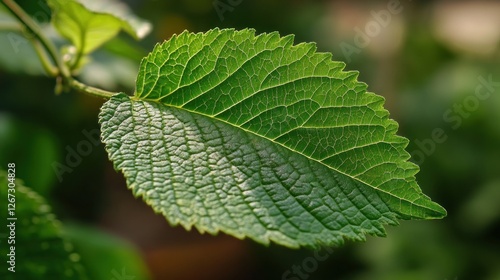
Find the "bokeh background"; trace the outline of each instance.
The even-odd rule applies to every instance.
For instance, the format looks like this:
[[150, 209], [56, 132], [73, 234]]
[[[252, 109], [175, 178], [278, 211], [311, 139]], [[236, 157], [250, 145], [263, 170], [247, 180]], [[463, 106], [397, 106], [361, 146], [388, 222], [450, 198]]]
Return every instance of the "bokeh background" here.
[[[296, 34], [295, 43], [316, 41], [319, 51], [331, 52], [335, 60], [346, 61], [346, 70], [360, 70], [359, 79], [369, 84], [369, 90], [386, 97], [386, 107], [400, 126], [399, 134], [410, 139], [409, 151], [421, 169], [417, 179], [423, 191], [448, 210], [448, 218], [435, 221], [404, 221], [399, 227], [387, 227], [388, 238], [367, 237], [367, 242], [347, 242], [343, 247], [317, 253], [309, 250], [292, 250], [274, 245], [265, 247], [248, 240], [239, 240], [223, 234], [215, 237], [170, 227], [163, 217], [157, 215], [139, 199], [135, 199], [127, 189], [122, 176], [114, 171], [101, 144], [92, 145], [92, 150], [63, 174], [54, 171], [54, 163], [65, 163], [69, 154], [98, 131], [97, 115], [103, 100], [75, 93], [54, 94], [55, 81], [45, 76], [29, 44], [11, 40], [8, 23], [0, 26], [0, 87], [0, 163], [16, 162], [18, 177], [48, 200], [57, 216], [67, 227], [81, 253], [83, 262], [93, 267], [94, 279], [119, 279], [119, 274], [131, 277], [122, 279], [263, 279], [500, 279], [500, 1], [337, 1], [191, 0], [181, 1], [127, 0], [128, 4], [136, 14], [154, 24], [153, 32], [143, 41], [137, 42], [122, 34], [93, 55], [93, 59], [82, 71], [79, 80], [108, 90], [132, 93], [140, 60], [154, 45], [185, 29], [197, 32], [217, 27], [232, 28], [254, 28], [258, 33], [276, 31], [283, 35]], [[42, 16], [44, 1], [18, 1], [25, 9], [42, 22], [49, 18]]]

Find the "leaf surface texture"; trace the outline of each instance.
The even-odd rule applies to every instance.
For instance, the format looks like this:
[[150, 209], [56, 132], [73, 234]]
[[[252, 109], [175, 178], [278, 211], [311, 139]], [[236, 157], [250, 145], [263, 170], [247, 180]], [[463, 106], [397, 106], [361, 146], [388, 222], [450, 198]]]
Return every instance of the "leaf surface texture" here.
[[445, 210], [422, 193], [414, 177], [419, 168], [408, 161], [409, 155], [404, 149], [408, 143], [407, 139], [397, 136], [397, 123], [388, 118], [388, 112], [383, 108], [384, 98], [366, 91], [366, 85], [357, 81], [357, 72], [344, 72], [344, 63], [331, 61], [331, 54], [317, 53], [314, 43], [293, 45], [293, 36], [280, 37], [277, 33], [255, 35], [253, 30], [214, 30], [204, 33], [183, 33], [157, 46], [141, 63], [135, 95], [118, 94], [103, 105], [100, 115], [103, 141], [115, 168], [123, 172], [131, 189], [174, 225], [180, 224], [188, 229], [194, 226], [202, 232], [216, 233], [222, 231], [240, 238], [249, 237], [266, 245], [271, 241], [290, 247], [332, 245], [340, 245], [344, 239], [363, 240], [365, 234], [384, 236], [384, 224], [397, 224], [397, 219], [423, 219], [440, 218], [447, 214]]

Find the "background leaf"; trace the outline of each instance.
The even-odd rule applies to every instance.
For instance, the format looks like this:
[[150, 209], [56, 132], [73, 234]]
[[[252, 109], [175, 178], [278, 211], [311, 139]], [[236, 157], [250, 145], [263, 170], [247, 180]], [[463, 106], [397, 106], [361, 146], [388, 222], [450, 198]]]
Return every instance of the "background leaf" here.
[[105, 1], [97, 0], [79, 0], [86, 8], [94, 12], [105, 13], [110, 14], [126, 22], [126, 24], [122, 25], [125, 31], [133, 37], [137, 39], [141, 39], [150, 33], [152, 29], [152, 25], [147, 21], [141, 18], [137, 17], [134, 13], [123, 1], [115, 0], [109, 0]]
[[[149, 24], [143, 21], [140, 22], [136, 17], [129, 17], [125, 20], [113, 14], [108, 13], [113, 7], [106, 9], [106, 12], [96, 11], [91, 10], [79, 2], [72, 0], [48, 0], [49, 5], [53, 11], [52, 20], [54, 25], [60, 34], [72, 42], [76, 48], [86, 55], [117, 35], [120, 30], [124, 30], [132, 36], [138, 39], [143, 37], [149, 32], [151, 28]], [[92, 7], [102, 7], [102, 5], [96, 5], [95, 2], [90, 1]], [[132, 24], [127, 20], [131, 18], [135, 24]]]
[[57, 178], [52, 167], [52, 163], [59, 159], [60, 155], [57, 144], [57, 139], [48, 129], [35, 124], [23, 121], [8, 113], [0, 112], [0, 162], [14, 162], [23, 167], [17, 170], [16, 175], [21, 178], [27, 178], [23, 181], [33, 190], [44, 197], [48, 197], [53, 188]]
[[[16, 258], [15, 273], [9, 272], [5, 266], [11, 244], [7, 246], [7, 238], [10, 234], [9, 228], [5, 227], [1, 228], [2, 239], [0, 249], [0, 255], [2, 256], [3, 268], [0, 272], [0, 279], [87, 279], [85, 271], [80, 263], [80, 256], [73, 249], [73, 244], [63, 237], [60, 223], [51, 212], [50, 208], [42, 197], [30, 189], [24, 186], [21, 180], [16, 179], [15, 206], [16, 206], [15, 215], [16, 219], [15, 224], [15, 254]], [[2, 202], [0, 217], [1, 221], [7, 221], [8, 213], [7, 209], [8, 189], [7, 173], [0, 169], [0, 198]]]
[[[90, 279], [113, 279], [120, 280], [120, 275], [127, 279], [136, 279], [145, 280], [150, 279], [147, 269], [137, 250], [127, 242], [105, 232], [90, 227], [79, 225], [65, 225], [64, 231], [66, 236], [71, 239], [76, 249], [81, 256], [83, 264], [87, 270]], [[102, 261], [96, 262], [95, 260], [96, 255], [100, 257]]]
[[205, 33], [183, 33], [160, 45], [141, 63], [135, 96], [131, 99], [122, 94], [114, 97], [103, 106], [100, 116], [103, 141], [116, 168], [122, 170], [131, 189], [157, 211], [163, 213], [172, 224], [180, 224], [189, 229], [194, 225], [202, 232], [216, 233], [221, 230], [240, 238], [248, 237], [265, 244], [272, 241], [291, 247], [341, 244], [344, 239], [363, 240], [365, 233], [384, 236], [383, 224], [396, 224], [396, 218], [442, 218], [447, 212], [421, 192], [414, 177], [419, 167], [407, 162], [409, 155], [403, 150], [409, 141], [395, 135], [397, 124], [388, 118], [388, 112], [382, 108], [384, 98], [366, 92], [366, 85], [356, 81], [356, 72], [343, 72], [344, 63], [332, 62], [330, 54], [316, 53], [314, 44], [293, 45], [293, 35], [280, 38], [277, 33], [254, 36], [254, 30], [214, 30]]

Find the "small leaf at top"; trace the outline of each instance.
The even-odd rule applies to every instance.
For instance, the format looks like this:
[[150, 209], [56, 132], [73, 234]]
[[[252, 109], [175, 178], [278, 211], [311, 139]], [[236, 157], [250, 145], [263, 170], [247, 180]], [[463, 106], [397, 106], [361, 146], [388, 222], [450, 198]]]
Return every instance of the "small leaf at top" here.
[[293, 36], [280, 37], [276, 32], [255, 36], [253, 30], [234, 31], [214, 29], [206, 33], [183, 33], [156, 47], [141, 63], [134, 97], [117, 94], [102, 106], [100, 117], [103, 141], [116, 169], [121, 170], [134, 194], [142, 197], [156, 211], [163, 214], [170, 223], [214, 234], [221, 231], [240, 238], [249, 237], [266, 245], [271, 241], [290, 247], [340, 245], [345, 239], [364, 240], [366, 234], [385, 236], [384, 224], [397, 224], [397, 219], [428, 219], [445, 217], [446, 211], [423, 194], [414, 179], [419, 167], [407, 161], [410, 155], [404, 150], [408, 143], [407, 139], [395, 135], [398, 126], [383, 107], [384, 98], [366, 91], [366, 85], [357, 81], [357, 72], [343, 72], [345, 63], [331, 61], [331, 54], [317, 53], [314, 43], [293, 45]]
[[126, 22], [123, 26], [124, 30], [132, 36], [137, 39], [142, 39], [151, 32], [152, 28], [151, 23], [147, 21], [136, 16], [133, 12], [123, 1], [117, 0], [109, 0], [105, 1], [99, 0], [79, 0], [79, 2], [85, 6], [89, 10], [94, 12], [105, 13], [110, 14]]
[[101, 2], [87, 0], [82, 2], [88, 6], [74, 0], [47, 0], [53, 12], [52, 19], [53, 24], [60, 34], [72, 42], [75, 47], [84, 54], [88, 54], [103, 44], [117, 35], [120, 30], [124, 30], [132, 36], [137, 39], [144, 37], [152, 29], [150, 24], [133, 16], [122, 6], [112, 2], [113, 5], [105, 5]]

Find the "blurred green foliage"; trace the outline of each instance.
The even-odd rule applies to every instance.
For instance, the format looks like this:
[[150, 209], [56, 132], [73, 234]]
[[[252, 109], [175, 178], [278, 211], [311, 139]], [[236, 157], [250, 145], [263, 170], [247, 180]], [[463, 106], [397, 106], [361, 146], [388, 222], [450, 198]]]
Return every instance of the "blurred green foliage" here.
[[[290, 250], [273, 246], [266, 248], [246, 241], [244, 249], [247, 257], [233, 269], [221, 267], [218, 277], [209, 278], [207, 271], [180, 262], [187, 259], [177, 256], [179, 263], [163, 264], [173, 271], [187, 266], [186, 270], [197, 274], [192, 279], [282, 279], [284, 273], [290, 269], [289, 279], [339, 279], [500, 279], [500, 151], [500, 86], [496, 84], [487, 100], [471, 101], [482, 77], [500, 83], [500, 43], [498, 38], [486, 32], [490, 27], [500, 35], [499, 3], [466, 1], [444, 4], [440, 1], [409, 2], [401, 1], [403, 8], [360, 52], [353, 55], [347, 69], [360, 71], [360, 80], [367, 82], [370, 90], [387, 98], [386, 107], [400, 124], [399, 134], [410, 139], [409, 152], [423, 151], [416, 143], [431, 139], [435, 128], [444, 130], [447, 139], [442, 143], [434, 143], [435, 148], [419, 160], [421, 171], [416, 177], [423, 191], [448, 210], [448, 217], [440, 221], [406, 222], [396, 228], [388, 228], [388, 238], [369, 238], [366, 243], [349, 243], [341, 248], [335, 248], [326, 260], [315, 260], [313, 252], [305, 250]], [[125, 189], [125, 183], [115, 177], [101, 145], [95, 147], [90, 155], [61, 182], [51, 173], [50, 162], [63, 162], [66, 155], [65, 146], [73, 147], [84, 137], [80, 131], [97, 129], [97, 111], [103, 101], [71, 93], [58, 96], [53, 95], [54, 80], [34, 75], [33, 67], [21, 67], [5, 60], [20, 61], [30, 55], [29, 46], [23, 46], [16, 52], [4, 33], [0, 47], [0, 159], [17, 163], [19, 175], [51, 201], [60, 219], [111, 228], [119, 235], [134, 241], [144, 254], [159, 248], [170, 250], [169, 244], [186, 244], [186, 238], [211, 242], [217, 239], [209, 236], [195, 237], [188, 233], [174, 231], [161, 238], [154, 235], [158, 228], [132, 236], [133, 228], [126, 223], [153, 224], [148, 215], [137, 217], [127, 214], [126, 209], [135, 207], [134, 201], [114, 210], [114, 219], [127, 215], [120, 225], [105, 223], [110, 214], [108, 207], [118, 192], [109, 189], [109, 185], [116, 184]], [[282, 34], [296, 34], [296, 42], [317, 41], [319, 50], [333, 52], [334, 59], [348, 61], [338, 45], [343, 42], [353, 44], [356, 26], [362, 29], [375, 18], [370, 12], [383, 10], [389, 1], [355, 2], [317, 1], [219, 1], [239, 4], [224, 12], [224, 21], [220, 19], [212, 1], [153, 1], [126, 1], [137, 14], [153, 23], [154, 33], [139, 43], [121, 37], [133, 51], [122, 52], [112, 41], [92, 57], [97, 66], [81, 70], [86, 82], [96, 84], [110, 90], [131, 92], [140, 57], [152, 49], [154, 44], [186, 29], [196, 32], [216, 27], [255, 28], [257, 32], [278, 31]], [[37, 1], [24, 1], [26, 9], [35, 15], [41, 9]], [[457, 127], [443, 116], [450, 110], [462, 120]], [[464, 105], [466, 117], [456, 110], [460, 104]], [[293, 272], [295, 266], [303, 272], [302, 276]], [[149, 266], [158, 261], [146, 258]], [[214, 252], [198, 251], [209, 257]], [[163, 279], [164, 274], [156, 274], [157, 279]], [[154, 246], [146, 241], [154, 239]]]
[[3, 207], [0, 216], [1, 220], [5, 222], [7, 230], [2, 229], [2, 244], [0, 251], [4, 262], [0, 275], [2, 279], [45, 279], [56, 276], [68, 279], [87, 279], [86, 269], [80, 263], [80, 257], [74, 250], [72, 242], [63, 236], [61, 224], [51, 212], [51, 208], [42, 197], [24, 185], [22, 181], [16, 177], [17, 166], [13, 163], [8, 163], [4, 170], [0, 170], [0, 199], [9, 203], [8, 209]]

